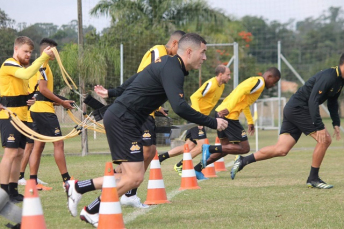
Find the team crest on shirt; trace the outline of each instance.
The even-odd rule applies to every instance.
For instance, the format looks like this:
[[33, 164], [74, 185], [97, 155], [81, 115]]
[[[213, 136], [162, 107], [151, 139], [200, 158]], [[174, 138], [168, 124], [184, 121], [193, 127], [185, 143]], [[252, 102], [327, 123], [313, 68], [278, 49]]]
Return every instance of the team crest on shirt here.
[[245, 130], [242, 130], [242, 135], [241, 133], [242, 137], [243, 138], [247, 136], [247, 135]]
[[151, 138], [151, 133], [150, 135], [149, 130], [145, 130], [143, 136], [142, 134], [143, 139], [147, 139]]
[[55, 135], [59, 135], [61, 132], [59, 128], [55, 128]]
[[198, 135], [200, 136], [204, 136], [204, 131], [201, 129], [200, 128]]
[[155, 60], [155, 63], [157, 63], [161, 62], [161, 58], [159, 58]]
[[141, 149], [139, 145], [138, 146], [137, 142], [132, 142], [132, 145], [130, 149], [131, 152], [129, 152], [133, 154], [136, 153], [140, 153], [141, 152], [140, 149]]
[[10, 134], [8, 138], [7, 137], [7, 142], [15, 142], [15, 139], [14, 134]]
[[183, 94], [179, 94], [179, 95], [182, 99], [184, 95]]

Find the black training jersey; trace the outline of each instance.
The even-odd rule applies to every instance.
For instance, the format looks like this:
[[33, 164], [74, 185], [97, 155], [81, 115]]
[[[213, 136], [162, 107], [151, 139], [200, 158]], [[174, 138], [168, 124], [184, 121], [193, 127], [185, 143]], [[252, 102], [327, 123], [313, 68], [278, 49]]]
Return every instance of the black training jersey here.
[[151, 113], [168, 100], [176, 114], [189, 121], [215, 129], [217, 128], [217, 123], [216, 119], [204, 115], [191, 108], [185, 100], [183, 88], [184, 82], [184, 78], [188, 73], [181, 58], [177, 55], [175, 56], [165, 56], [158, 59], [153, 63], [149, 65], [141, 72], [136, 75], [131, 83], [127, 87], [123, 93], [115, 101], [109, 108], [110, 111], [119, 117], [128, 112], [137, 119], [140, 124], [144, 123], [150, 113]]
[[313, 122], [318, 131], [324, 129], [324, 125], [321, 118], [319, 110], [319, 105], [320, 105], [327, 100], [328, 108], [333, 122], [333, 126], [340, 126], [340, 120], [338, 112], [339, 107], [337, 100], [341, 92], [344, 82], [339, 67], [337, 66], [320, 72], [311, 77], [290, 99], [287, 104], [288, 105], [294, 107], [299, 107], [308, 108]]

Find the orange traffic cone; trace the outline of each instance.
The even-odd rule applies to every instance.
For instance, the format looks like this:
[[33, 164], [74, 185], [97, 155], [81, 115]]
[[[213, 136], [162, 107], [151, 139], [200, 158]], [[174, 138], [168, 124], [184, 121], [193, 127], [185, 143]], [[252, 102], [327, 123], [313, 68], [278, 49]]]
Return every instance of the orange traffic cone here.
[[[223, 171], [227, 171], [226, 167], [225, 166], [224, 159], [223, 157], [219, 159], [215, 162], [214, 161], [215, 170], [216, 172]], [[220, 141], [218, 137], [216, 137], [215, 144], [216, 145], [221, 145]]]
[[[208, 178], [213, 177], [217, 177], [214, 165], [213, 163], [208, 165], [207, 164], [206, 168], [203, 169], [202, 172], [204, 175], [204, 176]], [[204, 142], [204, 144], [209, 144], [209, 140], [207, 139], [205, 139]]]
[[46, 229], [46, 226], [43, 214], [42, 205], [41, 207], [41, 202], [38, 195], [38, 191], [36, 187], [36, 181], [33, 179], [29, 179], [31, 180], [28, 180], [26, 185], [25, 190], [22, 215], [21, 229]]
[[115, 228], [125, 228], [120, 204], [117, 191], [115, 178], [114, 176], [113, 167], [111, 162], [107, 162], [105, 169], [102, 190], [101, 200], [99, 212], [99, 218], [98, 229]]
[[183, 163], [182, 177], [181, 182], [181, 186], [179, 189], [179, 190], [190, 189], [200, 189], [200, 188], [197, 181], [195, 172], [193, 164], [192, 159], [188, 145], [189, 144], [184, 144]]
[[168, 203], [172, 203], [167, 199], [163, 178], [162, 175], [161, 168], [158, 156], [158, 155], [157, 151], [156, 154], [152, 161], [150, 165], [150, 174], [148, 184], [147, 196], [146, 201], [143, 203], [149, 205]]

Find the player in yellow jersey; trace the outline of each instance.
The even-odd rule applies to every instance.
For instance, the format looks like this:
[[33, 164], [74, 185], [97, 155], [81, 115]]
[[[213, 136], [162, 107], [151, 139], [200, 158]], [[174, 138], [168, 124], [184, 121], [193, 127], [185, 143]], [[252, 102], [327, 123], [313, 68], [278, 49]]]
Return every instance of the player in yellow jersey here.
[[[60, 105], [67, 109], [73, 109], [72, 103], [75, 101], [67, 100], [63, 100], [55, 95], [53, 94], [54, 78], [48, 63], [46, 62], [41, 67], [37, 78], [29, 79], [34, 82], [29, 85], [36, 84], [36, 91], [35, 89], [36, 99], [36, 103], [30, 107], [30, 111], [34, 124], [35, 131], [43, 135], [50, 136], [62, 136], [62, 134], [58, 120], [55, 111], [53, 103]], [[64, 144], [63, 140], [53, 142], [54, 148], [54, 158], [64, 182], [71, 178], [67, 170], [66, 162], [64, 154]], [[41, 155], [45, 146], [45, 142], [35, 141], [34, 144], [33, 150], [30, 157], [30, 179], [35, 179], [37, 184], [37, 175], [39, 167]], [[40, 43], [40, 47], [41, 53], [46, 46], [56, 47], [57, 43], [53, 40], [47, 38], [43, 38]], [[45, 189], [44, 185], [38, 184], [38, 188]]]
[[[229, 82], [230, 76], [230, 69], [223, 65], [218, 65], [215, 70], [215, 76], [207, 81], [195, 92], [190, 96], [191, 102], [191, 107], [205, 115], [209, 115], [212, 109], [214, 108], [221, 96], [225, 87], [225, 84]], [[204, 143], [204, 141], [207, 137], [205, 129], [203, 126], [198, 126], [192, 128], [187, 131], [185, 139], [189, 147], [192, 158], [196, 157], [198, 155], [203, 151], [201, 147]], [[184, 149], [183, 145], [174, 148], [167, 152], [163, 153], [159, 155], [159, 161], [161, 162], [171, 157], [174, 157], [183, 153]], [[182, 168], [183, 160], [175, 164], [174, 168], [181, 176]], [[206, 179], [201, 172], [196, 172], [196, 177], [199, 179]]]
[[[28, 106], [34, 102], [31, 97], [29, 99], [28, 87], [27, 83], [24, 82], [34, 76], [42, 64], [55, 56], [49, 46], [43, 51], [42, 55], [27, 68], [23, 67], [29, 64], [30, 59], [34, 44], [30, 38], [23, 36], [17, 37], [14, 43], [14, 50], [13, 57], [5, 60], [0, 69], [0, 88], [1, 104], [17, 114], [18, 118], [25, 123], [27, 120], [27, 116]], [[23, 196], [18, 193], [18, 180], [20, 169], [20, 165], [25, 145], [26, 137], [14, 128], [10, 122], [8, 113], [3, 110], [0, 113], [0, 122], [2, 146], [4, 147], [4, 154], [0, 166], [0, 178], [1, 188], [5, 190], [10, 195], [10, 199], [14, 202], [19, 202], [23, 200]]]
[[251, 77], [239, 84], [223, 101], [215, 110], [216, 112], [216, 117], [220, 117], [228, 121], [228, 127], [222, 131], [218, 131], [218, 136], [221, 142], [221, 146], [204, 144], [202, 147], [202, 155], [201, 162], [195, 166], [195, 171], [200, 171], [208, 165], [229, 154], [245, 154], [250, 151], [250, 147], [248, 141], [246, 132], [239, 121], [239, 116], [242, 111], [247, 119], [248, 127], [248, 134], [250, 135], [254, 134], [254, 124], [250, 109], [250, 107], [259, 97], [264, 89], [273, 87], [280, 79], [281, 75], [279, 70], [275, 67], [271, 67], [262, 75], [264, 76]]

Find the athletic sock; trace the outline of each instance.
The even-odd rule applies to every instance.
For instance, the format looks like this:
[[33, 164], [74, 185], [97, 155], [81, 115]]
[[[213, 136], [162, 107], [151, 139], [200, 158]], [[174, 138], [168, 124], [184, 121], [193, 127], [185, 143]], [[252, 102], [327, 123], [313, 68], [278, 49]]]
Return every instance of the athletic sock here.
[[169, 152], [164, 152], [166, 153], [161, 154], [157, 157], [159, 157], [159, 162], [161, 163], [162, 162], [170, 157], [168, 153]]
[[75, 189], [78, 193], [83, 194], [87, 192], [95, 190], [95, 187], [92, 179], [90, 179], [88, 180], [80, 181], [76, 182], [75, 187]]
[[202, 170], [202, 168], [201, 163], [198, 163], [194, 168], [195, 171], [201, 172]]
[[18, 194], [18, 183], [12, 183], [10, 182], [8, 186], [9, 194], [13, 196], [17, 196]]
[[244, 156], [242, 160], [243, 162], [243, 167], [251, 163], [256, 162], [254, 155], [255, 154], [251, 154], [245, 157]]
[[37, 175], [30, 175], [30, 179], [34, 179], [36, 182], [36, 184], [38, 184], [37, 179]]
[[20, 174], [19, 179], [25, 178], [24, 177], [24, 172], [20, 172]]
[[125, 192], [125, 196], [129, 197], [132, 196], [136, 195], [137, 191], [137, 188], [130, 190], [126, 193]]
[[179, 167], [183, 165], [183, 160], [182, 160], [176, 164], [178, 168]]
[[311, 168], [308, 180], [310, 181], [315, 180], [317, 180], [319, 177], [319, 169], [321, 168], [317, 168], [311, 167]]
[[68, 172], [67, 173], [61, 174], [63, 181], [64, 182], [70, 180], [70, 176]]
[[100, 203], [100, 199], [98, 196], [93, 202], [86, 207], [86, 211], [91, 214], [94, 214], [99, 213]]
[[210, 145], [209, 148], [209, 152], [212, 153], [222, 153], [222, 146], [220, 145]]
[[6, 191], [7, 194], [9, 194], [9, 184], [2, 184], [0, 185], [2, 189]]

